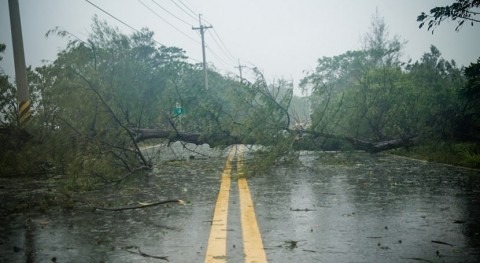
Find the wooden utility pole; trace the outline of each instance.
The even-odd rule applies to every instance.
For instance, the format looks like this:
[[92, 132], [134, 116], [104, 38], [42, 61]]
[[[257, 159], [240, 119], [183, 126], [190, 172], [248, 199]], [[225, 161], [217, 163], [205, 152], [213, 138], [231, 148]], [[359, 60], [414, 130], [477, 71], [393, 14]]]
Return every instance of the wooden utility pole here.
[[22, 127], [26, 125], [31, 116], [30, 107], [30, 101], [27, 78], [26, 71], [26, 67], [23, 43], [19, 5], [18, 0], [9, 0], [9, 9], [11, 29], [13, 49], [15, 70], [17, 91], [18, 113], [18, 124]]
[[205, 47], [204, 34], [207, 28], [208, 29], [213, 27], [211, 26], [206, 26], [202, 25], [201, 16], [201, 14], [199, 14], [199, 27], [192, 27], [193, 30], [200, 30], [201, 37], [202, 43], [203, 61], [204, 80], [205, 89], [208, 89], [208, 80], [207, 69], [206, 56]]
[[234, 68], [238, 68], [239, 70], [240, 82], [244, 81], [243, 80], [242, 72], [242, 68], [246, 67], [245, 65], [241, 65], [240, 60], [238, 60], [238, 66]]

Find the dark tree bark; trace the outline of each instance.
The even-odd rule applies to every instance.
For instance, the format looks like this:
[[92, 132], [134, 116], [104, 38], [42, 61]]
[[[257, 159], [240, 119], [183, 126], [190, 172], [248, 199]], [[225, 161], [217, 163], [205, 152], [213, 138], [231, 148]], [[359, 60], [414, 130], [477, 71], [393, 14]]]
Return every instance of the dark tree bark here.
[[[155, 138], [160, 139], [167, 139], [172, 142], [177, 141], [181, 141], [198, 145], [204, 144], [208, 144], [212, 146], [218, 145], [222, 145], [226, 146], [234, 144], [256, 144], [252, 141], [247, 141], [231, 136], [227, 133], [219, 133], [205, 136], [197, 133], [186, 133], [156, 129], [136, 129], [131, 131], [134, 133], [137, 142]], [[340, 136], [331, 134], [319, 133], [311, 131], [302, 131], [304, 136], [322, 137], [325, 138], [338, 139], [346, 141], [353, 145], [354, 149], [375, 153], [392, 149], [411, 146], [414, 142], [416, 136], [412, 136], [384, 141], [378, 142], [372, 142], [346, 136]]]
[[199, 145], [204, 144], [208, 144], [213, 147], [222, 145], [225, 146], [236, 144], [253, 144], [253, 141], [247, 141], [237, 137], [230, 135], [227, 131], [204, 135], [204, 134], [197, 133], [183, 132], [169, 131], [158, 129], [143, 129], [132, 129], [131, 131], [135, 136], [135, 141], [140, 142], [149, 139], [167, 139], [171, 142], [180, 141], [194, 144]]

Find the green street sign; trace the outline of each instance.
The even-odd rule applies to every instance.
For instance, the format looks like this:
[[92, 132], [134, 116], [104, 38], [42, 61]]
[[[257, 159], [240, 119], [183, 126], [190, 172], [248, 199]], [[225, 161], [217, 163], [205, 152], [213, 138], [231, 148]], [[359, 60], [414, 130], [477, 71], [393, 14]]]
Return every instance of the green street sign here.
[[173, 110], [173, 114], [176, 115], [180, 115], [185, 113], [183, 108], [174, 108]]
[[174, 115], [180, 115], [185, 114], [185, 112], [183, 108], [182, 108], [180, 103], [178, 101], [175, 105], [175, 106], [172, 111]]

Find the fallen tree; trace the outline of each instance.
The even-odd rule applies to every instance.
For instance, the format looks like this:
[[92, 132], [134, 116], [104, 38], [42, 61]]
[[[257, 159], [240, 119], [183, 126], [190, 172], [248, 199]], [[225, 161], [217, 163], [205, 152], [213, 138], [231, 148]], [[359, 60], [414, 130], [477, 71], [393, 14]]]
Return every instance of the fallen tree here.
[[[173, 131], [169, 131], [158, 129], [136, 129], [131, 131], [134, 135], [136, 142], [139, 142], [150, 139], [167, 139], [171, 142], [180, 141], [197, 145], [208, 144], [212, 146], [216, 146], [220, 145], [227, 146], [235, 144], [262, 144], [262, 142], [257, 142], [250, 140], [232, 136], [227, 132], [204, 135], [198, 133], [194, 133]], [[320, 137], [330, 139], [337, 139], [345, 141], [351, 144], [355, 150], [361, 150], [372, 153], [376, 153], [392, 149], [411, 146], [414, 144], [414, 140], [417, 136], [415, 135], [393, 139], [383, 141], [375, 142], [358, 139], [353, 137], [329, 134], [306, 130], [301, 132], [296, 130], [288, 130], [288, 133], [297, 137], [301, 133], [303, 139], [308, 139], [309, 137], [316, 138]], [[321, 145], [315, 145], [315, 148], [321, 149]]]
[[413, 136], [409, 136], [405, 138], [400, 138], [383, 141], [377, 142], [370, 142], [353, 138], [345, 137], [345, 141], [346, 140], [352, 143], [352, 145], [356, 146], [355, 148], [359, 150], [363, 150], [371, 153], [375, 153], [393, 149], [413, 146], [416, 135]]
[[360, 150], [372, 153], [376, 153], [388, 150], [405, 147], [409, 147], [413, 145], [417, 136], [418, 135], [411, 135], [398, 138], [381, 141], [370, 141], [359, 139], [354, 137], [338, 135], [322, 133], [318, 132], [307, 130], [301, 132], [316, 138], [321, 138], [334, 139], [346, 141], [352, 145], [355, 150]]
[[159, 129], [133, 129], [130, 133], [134, 134], [135, 142], [139, 142], [144, 141], [150, 139], [167, 139], [171, 142], [181, 141], [186, 143], [190, 143], [198, 145], [207, 144], [214, 146], [222, 145], [225, 146], [236, 144], [247, 143], [246, 141], [234, 136], [231, 136], [228, 132], [224, 132], [208, 134], [204, 135], [205, 134], [186, 132], [170, 131]]

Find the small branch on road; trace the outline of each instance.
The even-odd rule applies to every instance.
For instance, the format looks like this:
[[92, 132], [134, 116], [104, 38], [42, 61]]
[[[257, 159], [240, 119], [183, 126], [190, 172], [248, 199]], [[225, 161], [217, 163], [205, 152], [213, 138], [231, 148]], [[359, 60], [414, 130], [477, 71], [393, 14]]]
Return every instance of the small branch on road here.
[[130, 249], [125, 249], [125, 251], [130, 252], [128, 253], [140, 255], [144, 257], [155, 258], [155, 259], [159, 259], [167, 261], [169, 261], [167, 256], [156, 256], [147, 254], [141, 251], [139, 247], [133, 247], [135, 248], [139, 251], [138, 252], [129, 250]]
[[434, 243], [439, 244], [450, 246], [454, 247], [452, 246], [454, 245], [445, 242], [433, 240], [430, 242]]
[[290, 208], [290, 211], [302, 211], [306, 212], [311, 211], [316, 211], [316, 209], [307, 209], [309, 208], [301, 209], [296, 208], [298, 209], [294, 209]]
[[173, 203], [184, 204], [186, 203], [182, 200], [178, 199], [175, 199], [171, 200], [167, 200], [153, 203], [145, 204], [137, 206], [126, 207], [114, 208], [107, 208], [97, 207], [94, 209], [109, 211], [122, 211], [127, 210], [140, 209], [149, 207], [156, 206], [168, 203]]

